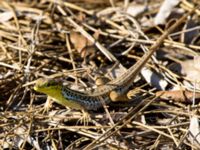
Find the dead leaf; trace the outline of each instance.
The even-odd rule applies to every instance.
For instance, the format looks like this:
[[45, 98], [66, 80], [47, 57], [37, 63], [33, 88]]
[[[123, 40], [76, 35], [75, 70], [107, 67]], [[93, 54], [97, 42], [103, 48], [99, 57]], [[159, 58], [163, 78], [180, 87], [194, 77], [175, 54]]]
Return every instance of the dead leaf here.
[[159, 90], [165, 90], [165, 88], [166, 88], [168, 84], [167, 81], [164, 80], [160, 75], [145, 67], [143, 69], [142, 67], [141, 73], [143, 77], [147, 82], [149, 84]]
[[[98, 29], [93, 35], [93, 37], [96, 39], [94, 40], [98, 40], [100, 35], [100, 31]], [[92, 44], [93, 46], [93, 43]]]
[[179, 63], [175, 63], [170, 66], [170, 70], [171, 70], [181, 75], [185, 75], [184, 76], [192, 81], [197, 83], [200, 82], [200, 77], [199, 79], [200, 73], [200, 58], [199, 56], [195, 56], [194, 59], [190, 60], [183, 61]]
[[80, 54], [84, 47], [85, 48], [87, 46], [88, 40], [83, 36], [79, 33], [72, 31], [70, 33], [70, 40], [76, 50], [77, 50]]
[[190, 120], [189, 132], [188, 136], [189, 134], [189, 141], [196, 146], [198, 146], [200, 149], [200, 132], [199, 121], [198, 117], [194, 115]]
[[82, 13], [84, 12], [79, 12], [77, 18], [79, 21], [84, 21], [86, 17], [86, 14]]
[[157, 25], [161, 24], [165, 24], [166, 22], [166, 20], [172, 11], [175, 6], [181, 1], [179, 0], [165, 0], [162, 5], [154, 20], [154, 23]]
[[[80, 53], [82, 58], [85, 58], [86, 56], [90, 56], [91, 59], [95, 54], [95, 48], [94, 44], [81, 34], [73, 31], [71, 31], [70, 34], [70, 40], [74, 47], [78, 52], [79, 53]], [[98, 39], [100, 34], [98, 30], [97, 32], [94, 33], [93, 36], [97, 41]]]
[[95, 55], [95, 47], [93, 46], [88, 46], [90, 47], [86, 47], [82, 49], [81, 53], [81, 57], [84, 58], [88, 56], [90, 56], [88, 57], [92, 59]]
[[193, 97], [196, 101], [198, 99], [199, 101], [200, 97], [200, 93], [195, 93], [195, 95], [192, 91], [182, 90], [175, 90], [173, 91], [160, 91], [156, 92], [156, 96], [159, 96], [161, 99], [166, 100], [171, 100], [176, 102], [191, 103], [192, 103]]
[[4, 13], [0, 13], [0, 22], [4, 22], [9, 21], [12, 17], [13, 19], [13, 13], [11, 12], [2, 12]]
[[126, 12], [132, 16], [135, 17], [144, 12], [147, 8], [148, 7], [144, 5], [134, 4], [136, 3], [131, 3], [128, 7]]

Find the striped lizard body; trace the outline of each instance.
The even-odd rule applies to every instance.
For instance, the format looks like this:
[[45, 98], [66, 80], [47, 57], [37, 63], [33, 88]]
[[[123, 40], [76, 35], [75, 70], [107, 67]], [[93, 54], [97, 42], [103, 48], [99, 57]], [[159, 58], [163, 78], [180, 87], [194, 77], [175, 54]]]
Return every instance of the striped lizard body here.
[[168, 35], [170, 33], [182, 23], [187, 17], [191, 12], [182, 17], [173, 25], [159, 37], [155, 43], [150, 47], [149, 51], [144, 54], [142, 58], [134, 65], [127, 70], [123, 75], [116, 79], [107, 83], [106, 85], [103, 85], [95, 89], [90, 91], [80, 92], [64, 87], [60, 84], [55, 83], [51, 81], [45, 80], [38, 80], [38, 81], [34, 87], [35, 90], [39, 92], [44, 93], [52, 97], [58, 103], [65, 106], [71, 107], [77, 109], [85, 110], [85, 109], [89, 110], [93, 110], [97, 109], [102, 106], [100, 99], [101, 97], [105, 102], [107, 104], [109, 103], [117, 97], [122, 95], [126, 93], [128, 89], [132, 84], [133, 81], [142, 68], [146, 63], [152, 55], [160, 46]]
[[[44, 78], [37, 80], [37, 82], [34, 87], [34, 90], [48, 95], [49, 96], [56, 102], [64, 106], [70, 107], [74, 109], [76, 109], [83, 110], [81, 109], [88, 110], [96, 110], [101, 107], [102, 107], [102, 103], [99, 97], [93, 95], [85, 94], [87, 93], [77, 91], [69, 88], [65, 86], [62, 86], [62, 84], [55, 81], [56, 80], [48, 79], [42, 79]], [[106, 95], [106, 94], [101, 97], [104, 101], [106, 104], [110, 103], [109, 95]]]

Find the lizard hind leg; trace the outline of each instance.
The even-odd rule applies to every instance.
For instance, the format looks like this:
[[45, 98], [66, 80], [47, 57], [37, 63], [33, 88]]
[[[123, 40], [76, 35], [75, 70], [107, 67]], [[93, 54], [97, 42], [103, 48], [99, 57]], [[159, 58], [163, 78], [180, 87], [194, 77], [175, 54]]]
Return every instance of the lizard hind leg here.
[[118, 101], [123, 102], [127, 102], [131, 100], [128, 98], [126, 93], [122, 94], [117, 91], [113, 90], [115, 91], [111, 91], [109, 96], [110, 96], [111, 101], [114, 102], [120, 102]]

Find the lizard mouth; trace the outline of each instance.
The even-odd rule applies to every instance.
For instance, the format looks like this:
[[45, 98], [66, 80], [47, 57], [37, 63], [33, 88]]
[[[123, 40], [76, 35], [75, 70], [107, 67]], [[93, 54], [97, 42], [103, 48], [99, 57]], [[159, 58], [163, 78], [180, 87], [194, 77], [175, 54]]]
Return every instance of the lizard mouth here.
[[46, 86], [48, 82], [48, 79], [41, 78], [37, 80], [34, 87], [34, 91], [35, 89], [36, 91], [41, 88]]

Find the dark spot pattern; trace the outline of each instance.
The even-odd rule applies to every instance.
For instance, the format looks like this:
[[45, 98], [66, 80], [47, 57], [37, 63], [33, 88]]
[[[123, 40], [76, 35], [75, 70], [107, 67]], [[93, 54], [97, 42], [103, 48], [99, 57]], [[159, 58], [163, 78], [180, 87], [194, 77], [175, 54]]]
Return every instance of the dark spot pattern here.
[[[97, 110], [97, 109], [102, 107], [102, 103], [99, 97], [100, 96], [91, 96], [85, 93], [79, 92], [76, 91], [68, 88], [67, 87], [63, 87], [62, 89], [62, 93], [65, 98], [66, 99], [70, 101], [76, 102], [80, 104], [86, 109], [89, 110]], [[109, 103], [110, 101], [108, 94], [107, 96], [103, 96], [102, 99], [106, 102], [104, 103]]]

